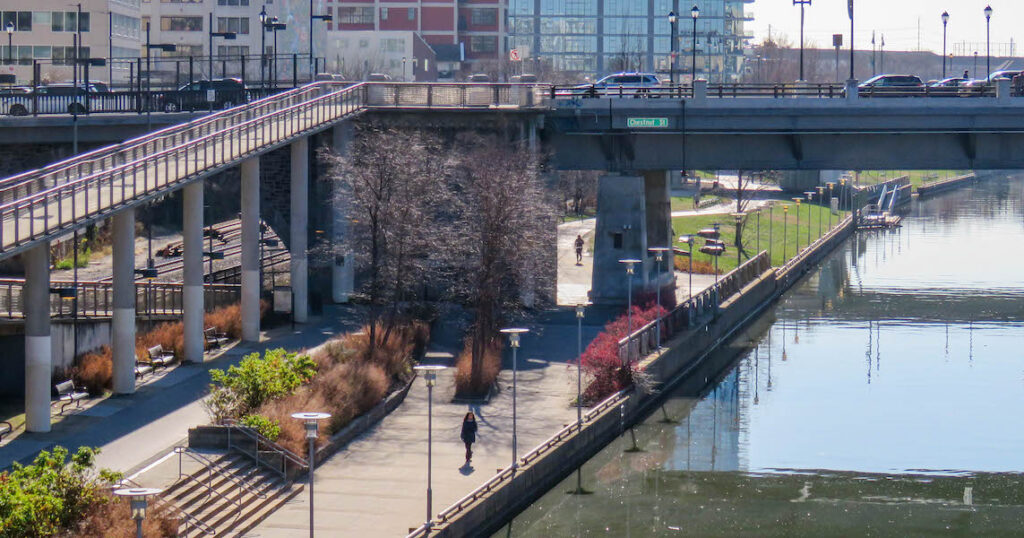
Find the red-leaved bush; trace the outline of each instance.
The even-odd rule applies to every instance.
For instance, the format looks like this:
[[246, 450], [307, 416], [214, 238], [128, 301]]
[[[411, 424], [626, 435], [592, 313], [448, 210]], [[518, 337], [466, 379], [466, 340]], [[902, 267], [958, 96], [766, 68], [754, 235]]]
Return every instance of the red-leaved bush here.
[[[583, 394], [584, 403], [588, 404], [597, 402], [616, 392], [632, 385], [635, 371], [638, 367], [638, 363], [626, 364], [620, 359], [618, 342], [627, 336], [630, 322], [626, 313], [605, 325], [605, 329], [588, 346], [582, 356], [582, 365], [591, 380]], [[649, 304], [644, 307], [634, 306], [632, 310], [632, 327], [634, 331], [653, 321], [666, 313], [665, 309], [655, 304]]]

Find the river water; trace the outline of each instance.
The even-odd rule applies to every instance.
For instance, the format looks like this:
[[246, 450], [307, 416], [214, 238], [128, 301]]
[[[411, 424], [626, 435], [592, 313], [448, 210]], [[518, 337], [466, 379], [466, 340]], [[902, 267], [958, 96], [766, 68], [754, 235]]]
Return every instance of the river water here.
[[628, 431], [584, 465], [578, 475], [587, 495], [574, 495], [575, 473], [523, 512], [496, 536], [537, 537], [566, 536], [1024, 536], [1024, 267], [1024, 180], [1000, 178], [913, 204], [900, 230], [863, 232], [847, 241], [733, 342], [709, 358], [702, 372], [667, 394], [664, 405], [633, 429], [637, 444]]

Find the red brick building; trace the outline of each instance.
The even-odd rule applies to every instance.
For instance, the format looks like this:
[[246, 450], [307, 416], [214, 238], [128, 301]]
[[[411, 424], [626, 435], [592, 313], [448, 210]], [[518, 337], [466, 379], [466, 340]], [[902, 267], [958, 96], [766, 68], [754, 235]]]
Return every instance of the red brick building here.
[[412, 31], [420, 34], [427, 43], [433, 46], [440, 45], [447, 49], [452, 45], [458, 45], [464, 55], [463, 75], [485, 61], [496, 62], [505, 57], [506, 13], [508, 0], [326, 0], [327, 12], [334, 16], [329, 29], [339, 31]]

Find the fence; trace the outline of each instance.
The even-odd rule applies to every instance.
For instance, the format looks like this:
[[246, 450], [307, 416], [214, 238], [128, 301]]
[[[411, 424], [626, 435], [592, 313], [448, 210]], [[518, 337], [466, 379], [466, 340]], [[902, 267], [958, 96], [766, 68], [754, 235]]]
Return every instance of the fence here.
[[[827, 83], [729, 83], [707, 85], [704, 95], [710, 98], [820, 98], [825, 99], [846, 98], [846, 90], [843, 84]], [[550, 86], [547, 97], [551, 99], [621, 97], [686, 99], [693, 98], [695, 94], [693, 85], [625, 86], [615, 86], [601, 87], [593, 85], [577, 85], [573, 86]], [[993, 83], [966, 87], [863, 87], [858, 89], [858, 96], [862, 98], [950, 98], [973, 97], [996, 97], [997, 90]], [[1013, 96], [1023, 95], [1019, 88], [1014, 88]]]

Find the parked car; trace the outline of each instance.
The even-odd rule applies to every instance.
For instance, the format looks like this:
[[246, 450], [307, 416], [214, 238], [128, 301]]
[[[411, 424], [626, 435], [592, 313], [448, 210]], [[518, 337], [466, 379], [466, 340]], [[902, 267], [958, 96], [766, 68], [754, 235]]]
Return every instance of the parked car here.
[[858, 87], [862, 89], [879, 88], [916, 88], [925, 87], [923, 82], [917, 75], [904, 75], [886, 74], [873, 77], [860, 84]]
[[476, 83], [487, 83], [491, 82], [491, 77], [487, 74], [483, 73], [471, 74], [467, 79], [467, 82]]
[[655, 74], [635, 72], [621, 72], [606, 76], [593, 83], [576, 86], [576, 93], [580, 93], [585, 95], [596, 96], [600, 93], [609, 93], [617, 90], [622, 93], [630, 93], [636, 96], [647, 95], [650, 90], [661, 86], [661, 82]]
[[61, 113], [82, 114], [89, 112], [99, 112], [104, 110], [104, 104], [102, 99], [93, 99], [93, 95], [105, 93], [101, 91], [94, 85], [79, 83], [78, 87], [71, 83], [56, 83], [36, 88], [38, 113], [45, 114], [57, 114]]
[[0, 115], [24, 116], [30, 114], [32, 109], [32, 104], [31, 89], [20, 87], [5, 87], [0, 90]]
[[239, 104], [247, 102], [246, 90], [241, 80], [234, 78], [225, 78], [223, 79], [203, 80], [184, 85], [174, 92], [166, 92], [157, 106], [167, 112], [173, 112], [181, 110], [200, 110], [210, 108], [212, 104], [208, 98], [208, 91], [213, 90], [212, 108], [227, 109]]
[[367, 76], [367, 81], [378, 82], [387, 82], [392, 81], [392, 77], [386, 73], [372, 73]]
[[964, 85], [971, 80], [961, 77], [952, 77], [930, 83], [929, 87], [935, 88], [950, 87], [958, 87]]

